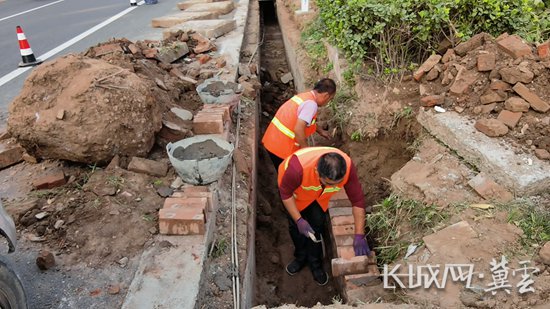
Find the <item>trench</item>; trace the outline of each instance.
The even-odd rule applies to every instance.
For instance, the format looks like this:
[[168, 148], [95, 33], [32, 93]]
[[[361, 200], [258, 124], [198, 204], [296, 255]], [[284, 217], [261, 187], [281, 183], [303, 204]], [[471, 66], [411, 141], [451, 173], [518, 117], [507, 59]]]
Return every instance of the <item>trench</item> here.
[[[288, 304], [311, 307], [318, 303], [329, 305], [343, 298], [338, 282], [330, 274], [330, 261], [333, 257], [329, 240], [328, 230], [324, 233], [325, 249], [324, 267], [330, 278], [328, 285], [318, 287], [307, 267], [294, 276], [289, 276], [285, 271], [285, 267], [293, 258], [293, 247], [288, 230], [288, 223], [283, 205], [278, 194], [277, 183], [277, 174], [267, 153], [260, 145], [258, 151], [258, 169], [256, 235], [255, 245], [256, 267], [255, 290], [253, 304], [273, 307]], [[402, 121], [392, 132], [372, 140], [359, 143], [342, 138], [328, 142], [316, 140], [317, 145], [325, 143], [339, 148], [350, 154], [358, 170], [359, 177], [366, 196], [367, 206], [379, 202], [390, 194], [389, 177], [411, 159], [412, 154], [406, 149], [419, 130]], [[286, 59], [282, 30], [278, 23], [276, 10], [272, 1], [260, 1], [260, 23], [262, 44], [260, 50], [260, 76], [262, 85], [261, 92], [260, 138], [280, 105], [296, 93], [293, 82], [284, 85], [279, 78], [291, 69]], [[330, 121], [323, 122], [324, 113], [320, 113], [320, 125], [330, 125]], [[369, 238], [371, 247], [376, 246], [375, 239]]]

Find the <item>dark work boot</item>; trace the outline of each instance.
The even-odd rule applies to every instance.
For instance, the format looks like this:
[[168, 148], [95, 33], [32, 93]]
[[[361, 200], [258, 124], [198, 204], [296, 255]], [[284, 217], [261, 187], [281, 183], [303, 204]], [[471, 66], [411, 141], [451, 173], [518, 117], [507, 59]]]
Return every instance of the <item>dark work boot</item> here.
[[328, 274], [321, 268], [317, 268], [312, 270], [312, 274], [314, 279], [318, 285], [323, 286], [327, 284], [328, 282]]
[[286, 266], [286, 272], [290, 275], [292, 276], [299, 272], [305, 265], [305, 263], [303, 262], [301, 262], [295, 259], [296, 260], [294, 260]]

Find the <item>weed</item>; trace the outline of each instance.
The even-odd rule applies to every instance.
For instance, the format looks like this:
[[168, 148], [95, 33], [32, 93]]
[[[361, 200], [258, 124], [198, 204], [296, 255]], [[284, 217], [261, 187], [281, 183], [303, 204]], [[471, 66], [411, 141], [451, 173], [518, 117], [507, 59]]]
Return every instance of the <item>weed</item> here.
[[444, 212], [439, 209], [434, 205], [425, 205], [418, 201], [403, 199], [396, 195], [390, 195], [379, 204], [374, 206], [374, 211], [371, 215], [367, 216], [366, 223], [369, 230], [367, 234], [375, 239], [378, 261], [381, 265], [391, 263], [404, 253], [410, 242], [419, 242], [421, 237], [438, 225], [450, 217], [450, 213]]
[[363, 137], [363, 135], [361, 131], [359, 130], [354, 131], [351, 135], [351, 140], [357, 142], [362, 141]]
[[212, 252], [212, 256], [215, 258], [217, 258], [225, 254], [227, 249], [228, 249], [229, 245], [226, 238], [221, 238], [213, 244]]
[[148, 214], [143, 214], [142, 217], [143, 220], [147, 222], [151, 222], [155, 220], [154, 219], [152, 215]]
[[[313, 69], [317, 71], [322, 69], [324, 72], [330, 66], [326, 64], [327, 55], [327, 51], [324, 43], [324, 33], [323, 29], [319, 20], [318, 19], [307, 25], [301, 35], [300, 44], [305, 50], [312, 62]], [[331, 68], [327, 72], [333, 69]]]
[[409, 119], [414, 115], [414, 111], [413, 110], [410, 106], [405, 106], [400, 112], [394, 113], [394, 117], [392, 123], [392, 127], [398, 126], [397, 125], [401, 119]]
[[163, 181], [159, 179], [157, 179], [153, 181], [153, 185], [155, 186], [159, 186], [163, 185]]
[[334, 121], [342, 132], [349, 121], [352, 115], [350, 108], [352, 104], [357, 98], [356, 94], [352, 90], [348, 88], [344, 88], [337, 92], [335, 96], [328, 105], [332, 113], [332, 117], [331, 121]]
[[508, 222], [513, 224], [520, 228], [523, 232], [523, 236], [521, 242], [525, 249], [529, 250], [550, 240], [550, 212], [542, 207], [535, 206], [531, 201], [524, 199], [519, 199], [502, 206], [508, 210]]
[[121, 188], [124, 183], [124, 178], [120, 176], [112, 175], [110, 176], [108, 176], [107, 181], [108, 184], [116, 188], [117, 189]]

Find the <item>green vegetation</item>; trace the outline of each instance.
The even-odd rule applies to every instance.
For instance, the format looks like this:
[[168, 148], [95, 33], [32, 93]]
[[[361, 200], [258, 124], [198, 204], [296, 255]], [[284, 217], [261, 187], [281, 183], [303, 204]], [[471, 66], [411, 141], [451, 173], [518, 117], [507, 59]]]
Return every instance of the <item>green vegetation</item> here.
[[440, 210], [434, 205], [425, 205], [418, 201], [403, 199], [396, 195], [391, 195], [379, 204], [374, 206], [373, 213], [367, 216], [366, 225], [369, 229], [368, 234], [375, 239], [377, 246], [375, 247], [377, 254], [377, 258], [379, 265], [388, 264], [404, 254], [409, 244], [414, 243], [419, 243], [422, 237], [430, 232], [441, 223], [450, 217], [450, 213]]
[[438, 48], [441, 41], [447, 40], [454, 43], [467, 39], [477, 33], [486, 32], [496, 37], [504, 32], [516, 33], [531, 42], [541, 42], [547, 39], [550, 31], [550, 19], [547, 6], [540, 0], [396, 0], [317, 0], [321, 15], [315, 27], [315, 38], [326, 37], [341, 50], [345, 53], [350, 62], [369, 60], [373, 67], [369, 70], [378, 76], [399, 73], [409, 69], [411, 62], [421, 61]]
[[229, 247], [229, 244], [226, 238], [223, 237], [214, 242], [212, 246], [211, 251], [211, 255], [213, 258], [217, 258], [224, 255]]
[[355, 93], [351, 89], [343, 87], [345, 88], [338, 90], [335, 96], [328, 105], [333, 116], [331, 120], [335, 122], [338, 127], [343, 130], [349, 120], [351, 116], [350, 106], [357, 98]]
[[325, 74], [331, 70], [332, 70], [333, 64], [327, 61], [328, 60], [328, 56], [326, 48], [324, 44], [324, 32], [322, 29], [322, 25], [318, 19], [306, 26], [304, 30], [301, 35], [301, 39], [300, 43], [307, 53], [312, 62], [313, 69], [317, 71], [321, 71]]
[[524, 234], [521, 240], [523, 247], [529, 251], [537, 245], [541, 245], [550, 240], [550, 211], [541, 206], [541, 207], [535, 206], [531, 201], [520, 199], [504, 206], [508, 211], [508, 222], [515, 225], [521, 229]]

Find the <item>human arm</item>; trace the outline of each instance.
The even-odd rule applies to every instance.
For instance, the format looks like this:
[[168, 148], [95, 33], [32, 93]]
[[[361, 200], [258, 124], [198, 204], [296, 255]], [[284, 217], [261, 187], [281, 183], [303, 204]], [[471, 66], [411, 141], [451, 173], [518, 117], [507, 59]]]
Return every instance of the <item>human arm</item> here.
[[325, 130], [318, 125], [316, 128], [316, 132], [320, 135], [326, 139], [330, 139], [331, 137], [331, 136], [328, 130]]
[[293, 220], [295, 221], [300, 233], [308, 237], [310, 233], [313, 235], [314, 231], [306, 220], [302, 218], [295, 201], [294, 196], [294, 191], [301, 185], [303, 174], [303, 169], [296, 156], [292, 156], [289, 161], [288, 167], [284, 172], [283, 177], [279, 186], [279, 191], [285, 208]]
[[364, 194], [360, 184], [356, 168], [352, 162], [350, 169], [350, 174], [348, 178], [348, 182], [344, 185], [344, 187], [352, 205], [352, 214], [354, 218], [355, 234], [353, 245], [356, 256], [363, 255], [371, 256], [371, 252], [365, 237], [365, 227], [366, 211], [365, 207]]
[[307, 125], [306, 121], [299, 119], [298, 118], [296, 124], [294, 128], [295, 138], [295, 142], [298, 143], [300, 148], [304, 148], [308, 147], [307, 139], [305, 131]]

